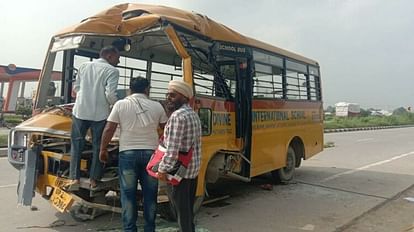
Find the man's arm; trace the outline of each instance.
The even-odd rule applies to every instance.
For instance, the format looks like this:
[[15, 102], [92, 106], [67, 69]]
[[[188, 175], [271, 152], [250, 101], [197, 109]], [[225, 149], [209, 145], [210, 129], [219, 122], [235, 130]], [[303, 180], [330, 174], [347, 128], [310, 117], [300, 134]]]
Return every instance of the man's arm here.
[[184, 129], [184, 123], [179, 117], [170, 118], [169, 124], [166, 129], [167, 133], [165, 138], [164, 143], [166, 150], [165, 154], [159, 165], [158, 172], [162, 173], [166, 173], [173, 169], [175, 165], [178, 160], [180, 146], [183, 135]]
[[80, 89], [80, 81], [81, 83], [80, 73], [78, 73], [78, 74], [73, 85], [72, 95], [76, 96], [76, 92], [77, 94]]
[[167, 123], [159, 123], [159, 127], [162, 129], [164, 129], [164, 128], [166, 124]]
[[110, 105], [113, 105], [118, 99], [116, 92], [117, 87], [119, 78], [119, 70], [115, 68], [113, 69], [111, 69], [108, 74], [109, 75], [106, 82], [105, 93], [107, 100]]
[[163, 107], [160, 102], [159, 105], [160, 116], [159, 121], [159, 126], [161, 129], [165, 129], [164, 128], [168, 120], [168, 118], [165, 111], [164, 107]]
[[107, 147], [111, 140], [116, 130], [118, 123], [107, 121], [106, 125], [105, 126], [101, 140], [100, 151], [99, 158], [101, 162], [106, 163], [108, 160], [108, 154]]

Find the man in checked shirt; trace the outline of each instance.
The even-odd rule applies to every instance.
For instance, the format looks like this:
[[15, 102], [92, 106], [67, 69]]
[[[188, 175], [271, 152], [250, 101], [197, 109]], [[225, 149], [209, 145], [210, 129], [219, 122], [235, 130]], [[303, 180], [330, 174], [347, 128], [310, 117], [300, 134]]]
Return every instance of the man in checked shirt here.
[[164, 145], [166, 149], [165, 155], [159, 165], [157, 174], [159, 179], [163, 181], [167, 181], [167, 173], [174, 169], [174, 167], [178, 160], [179, 152], [186, 152], [193, 148], [193, 155], [181, 182], [177, 185], [168, 185], [168, 192], [169, 198], [176, 211], [179, 227], [181, 232], [195, 232], [193, 207], [194, 203], [198, 176], [200, 167], [201, 149], [201, 123], [197, 113], [188, 105], [189, 101], [193, 96], [193, 91], [191, 86], [182, 80], [173, 80], [169, 82], [166, 102], [166, 106], [172, 113], [166, 124], [164, 131]]

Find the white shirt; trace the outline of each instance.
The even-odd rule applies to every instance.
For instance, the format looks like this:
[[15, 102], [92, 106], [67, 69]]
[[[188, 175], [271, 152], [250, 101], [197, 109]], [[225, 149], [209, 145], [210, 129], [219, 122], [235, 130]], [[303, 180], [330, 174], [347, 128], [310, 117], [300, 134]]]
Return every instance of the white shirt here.
[[72, 112], [75, 117], [79, 119], [85, 120], [98, 121], [105, 120], [108, 116], [110, 112], [110, 105], [114, 104], [117, 100], [116, 92], [119, 76], [119, 70], [111, 65], [104, 59], [100, 58], [91, 62], [87, 62], [81, 65], [79, 69], [78, 75], [74, 84], [74, 90], [76, 93], [76, 101]]
[[149, 99], [145, 94], [136, 93], [116, 102], [112, 109], [107, 121], [118, 123], [120, 127], [119, 150], [122, 151], [136, 149], [146, 149], [155, 150], [159, 143], [159, 137], [157, 131], [157, 129], [160, 123], [166, 123], [168, 119], [164, 110], [164, 109], [160, 103]]

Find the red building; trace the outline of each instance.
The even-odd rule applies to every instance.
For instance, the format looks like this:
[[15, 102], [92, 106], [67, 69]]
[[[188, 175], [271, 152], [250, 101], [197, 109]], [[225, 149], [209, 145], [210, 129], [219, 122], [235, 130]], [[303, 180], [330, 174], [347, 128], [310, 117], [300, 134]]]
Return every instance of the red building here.
[[[3, 99], [2, 112], [14, 112], [16, 108], [17, 100], [20, 96], [22, 98], [24, 97], [26, 82], [37, 82], [40, 75], [41, 69], [36, 69], [21, 67], [17, 67], [13, 64], [8, 65], [0, 65], [0, 95]], [[52, 81], [61, 81], [61, 72], [52, 72]], [[6, 92], [4, 92], [5, 86], [8, 83], [8, 87]]]

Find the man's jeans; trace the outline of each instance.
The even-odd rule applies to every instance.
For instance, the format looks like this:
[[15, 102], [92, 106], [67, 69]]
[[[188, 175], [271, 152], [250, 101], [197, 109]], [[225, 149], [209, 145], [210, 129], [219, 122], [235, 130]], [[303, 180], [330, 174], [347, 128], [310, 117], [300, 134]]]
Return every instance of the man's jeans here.
[[136, 223], [138, 214], [137, 203], [137, 184], [139, 179], [142, 190], [144, 214], [144, 232], [155, 232], [155, 224], [157, 200], [158, 184], [158, 180], [148, 175], [146, 171], [146, 167], [154, 151], [152, 150], [127, 150], [119, 153], [119, 173], [121, 193], [122, 215], [123, 227], [124, 231], [137, 231]]
[[71, 153], [70, 176], [71, 179], [80, 179], [80, 167], [81, 155], [83, 151], [85, 143], [85, 137], [88, 129], [91, 128], [92, 143], [92, 147], [93, 153], [91, 162], [90, 166], [89, 179], [100, 180], [102, 173], [102, 164], [99, 160], [99, 154], [102, 134], [107, 120], [100, 121], [96, 121], [82, 120], [77, 118], [73, 116], [72, 119], [71, 145]]

